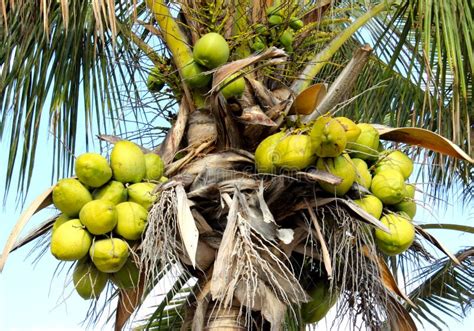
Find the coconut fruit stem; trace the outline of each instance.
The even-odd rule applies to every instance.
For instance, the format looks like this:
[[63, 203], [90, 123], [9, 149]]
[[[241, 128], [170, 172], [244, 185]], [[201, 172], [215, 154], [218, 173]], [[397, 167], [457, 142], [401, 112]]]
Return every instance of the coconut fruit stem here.
[[390, 7], [393, 1], [384, 1], [369, 10], [357, 19], [337, 36], [320, 52], [313, 57], [303, 71], [290, 87], [295, 94], [298, 94], [310, 86], [315, 76], [319, 73], [329, 60], [356, 31], [357, 31], [372, 18], [379, 14], [381, 12]]

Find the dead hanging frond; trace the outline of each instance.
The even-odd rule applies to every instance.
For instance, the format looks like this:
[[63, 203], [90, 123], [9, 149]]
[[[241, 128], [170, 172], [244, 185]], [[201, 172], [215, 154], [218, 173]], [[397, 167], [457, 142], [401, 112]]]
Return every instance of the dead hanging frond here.
[[[230, 307], [234, 301], [237, 294], [241, 303], [252, 309], [262, 309], [268, 302], [269, 296], [274, 296], [278, 302], [289, 306], [293, 303], [299, 303], [307, 301], [307, 295], [300, 285], [289, 265], [284, 254], [268, 236], [277, 227], [264, 222], [262, 213], [257, 216], [260, 220], [260, 228], [256, 227], [255, 209], [249, 206], [249, 198], [236, 188], [232, 199], [228, 195], [223, 197], [229, 208], [226, 227], [214, 266], [211, 288], [212, 298], [220, 303], [223, 308]], [[284, 311], [277, 309], [273, 312], [266, 312], [272, 316], [267, 320], [276, 321], [284, 318]]]

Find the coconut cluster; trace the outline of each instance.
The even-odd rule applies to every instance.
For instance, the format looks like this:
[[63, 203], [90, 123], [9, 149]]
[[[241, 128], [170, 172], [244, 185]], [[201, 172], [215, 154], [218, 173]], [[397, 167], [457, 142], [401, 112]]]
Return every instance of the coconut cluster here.
[[53, 204], [61, 213], [53, 223], [50, 246], [51, 253], [60, 261], [77, 261], [73, 273], [73, 283], [79, 295], [85, 299], [97, 298], [109, 279], [119, 288], [135, 287], [138, 283], [139, 270], [130, 253], [130, 246], [136, 240], [140, 239], [147, 223], [148, 211], [158, 196], [155, 192], [158, 183], [167, 179], [163, 177], [164, 163], [158, 155], [153, 153], [145, 153], [135, 144], [129, 141], [120, 141], [115, 144], [110, 156], [110, 163], [102, 155], [94, 153], [86, 153], [77, 157], [75, 165], [76, 178], [67, 178], [59, 180], [52, 190]]
[[347, 194], [358, 197], [354, 202], [375, 218], [378, 219], [390, 229], [390, 234], [378, 229], [374, 233], [375, 241], [380, 251], [388, 255], [400, 254], [412, 244], [415, 234], [414, 226], [411, 222], [416, 212], [416, 205], [414, 201], [415, 187], [406, 182], [413, 170], [413, 162], [406, 154], [398, 150], [384, 150], [377, 130], [369, 123], [356, 123], [345, 117], [320, 116], [311, 125], [274, 134], [263, 140], [258, 146], [255, 152], [255, 161], [258, 172], [276, 174], [286, 171], [297, 171], [312, 167], [339, 177], [342, 181], [336, 185], [321, 181], [318, 185], [329, 194], [341, 197]]

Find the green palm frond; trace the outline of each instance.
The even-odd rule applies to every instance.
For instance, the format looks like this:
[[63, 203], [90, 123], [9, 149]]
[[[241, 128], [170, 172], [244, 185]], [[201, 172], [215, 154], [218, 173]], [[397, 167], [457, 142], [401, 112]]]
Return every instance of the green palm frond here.
[[409, 295], [410, 299], [416, 304], [416, 307], [406, 307], [421, 322], [425, 321], [440, 329], [440, 324], [446, 325], [442, 317], [439, 316], [439, 312], [455, 318], [462, 318], [466, 316], [474, 304], [474, 248], [470, 247], [457, 253], [456, 256], [461, 263], [460, 265], [456, 265], [448, 258], [439, 259], [432, 264], [424, 268], [417, 278], [413, 280], [414, 283], [421, 282]]

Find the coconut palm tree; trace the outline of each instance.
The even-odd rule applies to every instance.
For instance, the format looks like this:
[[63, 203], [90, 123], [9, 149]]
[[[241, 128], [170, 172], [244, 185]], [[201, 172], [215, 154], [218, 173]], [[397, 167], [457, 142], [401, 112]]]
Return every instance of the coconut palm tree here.
[[[413, 318], [436, 326], [443, 325], [438, 310], [452, 317], [464, 317], [474, 302], [474, 246], [452, 254], [426, 230], [435, 227], [473, 233], [473, 227], [456, 224], [416, 224], [416, 239], [407, 251], [395, 256], [382, 254], [371, 232], [388, 230], [382, 223], [352, 202], [364, 191], [356, 184], [340, 198], [324, 192], [320, 184], [337, 185], [342, 178], [311, 168], [270, 175], [256, 173], [253, 153], [262, 140], [280, 131], [305, 133], [321, 115], [346, 116], [357, 122], [375, 123], [386, 149], [402, 149], [419, 163], [417, 187], [427, 201], [441, 204], [448, 195], [459, 194], [465, 207], [473, 201], [472, 141], [473, 102], [472, 79], [474, 70], [472, 2], [466, 0], [444, 1], [411, 0], [389, 1], [234, 1], [228, 0], [200, 1], [77, 1], [0, 1], [0, 25], [2, 48], [0, 52], [0, 138], [10, 146], [5, 177], [6, 194], [14, 184], [22, 200], [31, 184], [41, 124], [46, 115], [55, 140], [52, 174], [58, 179], [72, 174], [78, 132], [85, 131], [87, 144], [95, 133], [108, 147], [120, 139], [134, 140], [146, 150], [158, 153], [165, 163], [169, 181], [159, 186], [160, 195], [150, 211], [146, 230], [140, 241], [131, 246], [140, 266], [140, 283], [132, 289], [122, 290], [112, 287], [107, 303], [118, 297], [115, 319], [116, 329], [121, 329], [155, 286], [167, 273], [175, 274], [175, 283], [163, 301], [139, 328], [167, 329], [303, 329], [309, 314], [323, 314], [336, 302], [334, 326], [416, 330]], [[230, 47], [230, 57], [213, 70], [195, 66], [197, 40], [211, 31], [222, 35]], [[0, 265], [1, 269], [9, 252], [33, 240], [47, 245], [53, 220], [49, 220], [20, 242], [7, 244]], [[39, 198], [17, 226], [21, 227], [31, 214], [51, 203], [49, 190]], [[244, 76], [244, 94], [225, 97], [224, 90]], [[311, 296], [319, 296], [320, 310], [307, 313], [312, 309]], [[447, 257], [437, 260], [430, 250], [438, 249]], [[91, 320], [104, 311], [98, 308]], [[215, 55], [222, 51], [213, 44]], [[18, 183], [11, 182], [17, 173]]]

